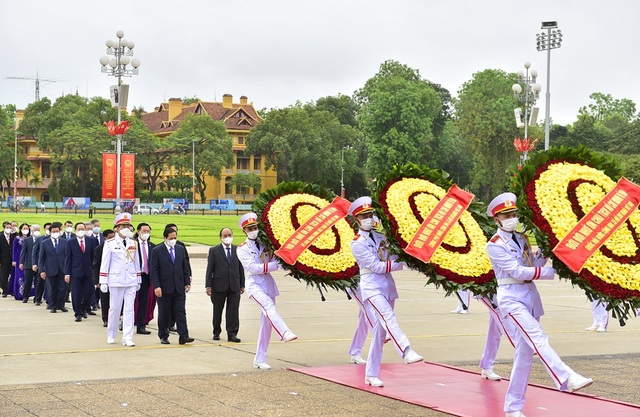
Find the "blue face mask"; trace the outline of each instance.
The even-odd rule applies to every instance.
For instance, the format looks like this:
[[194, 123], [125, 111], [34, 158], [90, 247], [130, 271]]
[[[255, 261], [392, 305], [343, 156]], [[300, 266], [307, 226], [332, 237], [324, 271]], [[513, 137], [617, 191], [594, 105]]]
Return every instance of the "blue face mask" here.
[[93, 231], [94, 234], [99, 234], [101, 230], [100, 227], [93, 227], [92, 231]]

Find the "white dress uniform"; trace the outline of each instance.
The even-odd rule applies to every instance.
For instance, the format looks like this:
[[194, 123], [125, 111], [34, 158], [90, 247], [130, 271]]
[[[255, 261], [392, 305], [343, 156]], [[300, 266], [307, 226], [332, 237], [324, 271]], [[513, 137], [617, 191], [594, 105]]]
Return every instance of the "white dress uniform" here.
[[364, 302], [362, 298], [359, 285], [353, 289], [349, 288], [347, 291], [351, 297], [355, 300], [358, 305], [359, 312], [358, 317], [358, 322], [349, 351], [352, 363], [360, 363], [357, 359], [361, 357], [362, 351], [369, 329], [373, 329], [373, 320], [368, 316]]
[[[280, 340], [285, 340], [285, 333], [293, 334], [276, 310], [275, 303], [276, 298], [279, 294], [278, 288], [271, 272], [278, 270], [280, 264], [274, 256], [267, 253], [263, 244], [256, 245], [257, 240], [247, 239], [237, 247], [237, 255], [245, 270], [245, 289], [250, 299], [258, 305], [261, 311], [260, 327], [254, 364], [265, 364], [272, 327], [276, 332]], [[240, 226], [244, 228], [244, 215], [240, 220]]]
[[[567, 387], [569, 378], [575, 375], [580, 378], [574, 371], [565, 364], [549, 344], [539, 320], [544, 313], [540, 296], [533, 281], [540, 279], [554, 279], [555, 269], [543, 266], [548, 262], [540, 253], [534, 255], [527, 238], [522, 234], [499, 229], [487, 244], [487, 251], [498, 283], [497, 300], [500, 313], [507, 319], [512, 321], [516, 330], [514, 360], [510, 382], [505, 399], [504, 412], [511, 413], [521, 411], [524, 406], [526, 390], [531, 369], [534, 351], [538, 356], [557, 387], [561, 390], [576, 390], [586, 385], [575, 387]], [[508, 192], [497, 197], [491, 202], [487, 211], [492, 217], [503, 211], [515, 209], [515, 195]]]
[[120, 314], [123, 308], [123, 342], [133, 342], [134, 318], [134, 308], [136, 293], [141, 283], [141, 272], [135, 239], [129, 238], [123, 239], [117, 232], [115, 237], [104, 242], [99, 281], [101, 285], [107, 285], [110, 293], [110, 301], [107, 332], [108, 339], [114, 339], [117, 334]]
[[607, 305], [605, 301], [597, 300], [593, 300], [591, 303], [591, 307], [593, 319], [593, 326], [586, 328], [586, 330], [602, 332], [606, 332], [608, 326], [609, 318], [609, 314], [606, 309]]
[[514, 337], [515, 333], [514, 323], [510, 320], [504, 319], [497, 304], [497, 298], [495, 295], [491, 298], [478, 296], [477, 299], [489, 310], [489, 322], [486, 340], [482, 356], [479, 364], [481, 369], [486, 370], [492, 370], [500, 345], [502, 335], [506, 336], [510, 344], [515, 347]]

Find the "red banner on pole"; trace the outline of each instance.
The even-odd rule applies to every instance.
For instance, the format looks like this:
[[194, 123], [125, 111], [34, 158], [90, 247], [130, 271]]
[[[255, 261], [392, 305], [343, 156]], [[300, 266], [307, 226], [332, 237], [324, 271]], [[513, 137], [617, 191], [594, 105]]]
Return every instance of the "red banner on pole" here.
[[103, 160], [102, 183], [102, 200], [114, 199], [117, 197], [116, 188], [117, 171], [116, 166], [116, 154], [112, 153], [103, 153]]
[[553, 250], [554, 254], [568, 267], [574, 272], [578, 273], [592, 254], [596, 251], [623, 225], [640, 203], [640, 187], [622, 177], [613, 189], [588, 213], [574, 227], [558, 244]]
[[336, 197], [333, 202], [319, 211], [296, 230], [282, 245], [275, 253], [289, 265], [293, 265], [302, 252], [310, 246], [315, 240], [336, 223], [347, 215], [350, 204], [349, 201], [340, 197]]
[[424, 220], [411, 241], [404, 250], [408, 254], [426, 263], [427, 264], [451, 228], [455, 225], [469, 205], [474, 197], [474, 195], [462, 190], [455, 185], [453, 185], [446, 194]]
[[133, 200], [135, 197], [135, 154], [121, 154], [121, 198], [127, 200]]

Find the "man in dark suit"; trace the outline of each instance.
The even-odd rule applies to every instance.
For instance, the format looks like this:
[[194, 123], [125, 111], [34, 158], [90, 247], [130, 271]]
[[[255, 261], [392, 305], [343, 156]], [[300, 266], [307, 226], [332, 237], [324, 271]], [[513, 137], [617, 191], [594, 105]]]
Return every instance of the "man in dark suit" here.
[[158, 302], [158, 335], [162, 344], [169, 344], [168, 331], [170, 316], [173, 308], [177, 325], [177, 331], [179, 335], [179, 345], [192, 342], [193, 338], [189, 337], [187, 325], [185, 308], [186, 294], [190, 289], [190, 270], [184, 248], [176, 244], [177, 234], [173, 228], [166, 228], [163, 233], [164, 243], [158, 245], [153, 249], [150, 264], [150, 276]]
[[65, 282], [71, 285], [72, 305], [76, 322], [81, 322], [83, 318], [87, 318], [89, 314], [96, 315], [91, 309], [92, 296], [94, 288], [92, 274], [92, 266], [94, 251], [97, 241], [90, 236], [86, 236], [85, 224], [81, 222], [75, 224], [75, 237], [67, 240], [67, 254], [65, 260]]
[[76, 236], [73, 232], [73, 222], [69, 220], [67, 220], [64, 226], [64, 230], [61, 229], [61, 238], [69, 240], [74, 237]]
[[49, 304], [51, 313], [56, 313], [58, 309], [64, 312], [68, 311], [64, 304], [68, 289], [64, 279], [65, 260], [67, 251], [67, 241], [60, 236], [61, 223], [55, 221], [50, 227], [50, 238], [42, 241], [40, 244], [38, 264], [38, 268], [41, 278], [46, 280], [49, 289], [47, 303]]
[[206, 283], [206, 293], [210, 296], [213, 307], [213, 340], [220, 340], [222, 311], [227, 303], [225, 321], [228, 341], [237, 343], [241, 341], [237, 336], [239, 328], [239, 307], [241, 295], [245, 289], [245, 281], [244, 270], [237, 256], [236, 250], [237, 246], [232, 244], [233, 238], [231, 229], [226, 227], [220, 230], [221, 243], [209, 249], [205, 279]]
[[12, 232], [11, 223], [6, 221], [3, 224], [3, 234], [0, 238], [0, 287], [2, 290], [2, 297], [6, 298], [8, 294], [8, 286], [9, 276], [11, 272], [12, 264], [12, 254], [13, 240], [16, 235]]
[[[103, 241], [94, 249], [93, 268], [93, 279], [94, 285], [96, 285], [98, 290], [100, 289], [100, 285], [99, 281], [100, 277], [100, 270], [103, 250], [105, 241], [114, 238], [115, 233], [112, 229], [107, 229], [102, 233]], [[110, 303], [109, 301], [110, 295], [107, 289], [107, 292], [100, 291], [100, 296], [101, 314], [103, 322], [103, 327], [107, 327], [108, 323], [108, 315]]]
[[40, 234], [40, 226], [34, 223], [31, 227], [31, 236], [24, 237], [20, 258], [19, 268], [24, 271], [24, 290], [23, 303], [27, 303], [29, 299], [31, 288], [33, 284], [34, 276], [37, 270], [37, 260], [33, 256], [33, 250], [36, 240]]
[[[43, 240], [50, 238], [50, 228], [51, 222], [44, 223], [44, 234], [37, 237], [33, 249], [33, 260], [35, 264], [33, 267], [35, 273], [34, 278], [36, 280], [35, 289], [35, 293], [34, 302], [36, 306], [39, 306], [41, 303], [46, 290], [46, 281], [39, 276], [38, 271], [38, 264], [40, 249], [40, 245]], [[48, 293], [46, 298], [49, 298]]]
[[146, 328], [145, 322], [147, 315], [147, 310], [149, 294], [149, 289], [151, 284], [149, 274], [150, 270], [149, 265], [151, 252], [155, 246], [150, 240], [151, 228], [148, 223], [140, 223], [137, 227], [137, 231], [135, 236], [138, 248], [137, 251], [140, 263], [141, 271], [141, 285], [137, 295], [137, 308], [135, 314], [135, 324], [137, 334], [152, 334]]
[[[185, 244], [181, 240], [176, 240], [176, 244], [182, 246], [185, 250], [185, 255], [187, 260], [187, 264], [189, 269], [189, 282], [192, 282], [192, 271], [188, 251]], [[172, 309], [169, 322], [169, 332], [176, 332], [176, 324], [175, 313]], [[177, 235], [178, 231], [178, 226], [174, 223], [170, 223], [165, 226], [165, 228], [170, 228], [174, 230]]]

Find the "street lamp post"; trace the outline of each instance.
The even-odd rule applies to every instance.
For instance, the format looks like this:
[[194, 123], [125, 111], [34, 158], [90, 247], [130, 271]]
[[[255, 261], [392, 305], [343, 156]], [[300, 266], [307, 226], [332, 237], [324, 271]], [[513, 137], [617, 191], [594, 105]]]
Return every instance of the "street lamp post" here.
[[536, 34], [537, 48], [538, 51], [547, 51], [547, 76], [545, 114], [545, 142], [544, 149], [549, 150], [550, 109], [550, 64], [551, 50], [554, 49], [560, 48], [562, 40], [562, 34], [561, 30], [557, 29], [557, 21], [549, 21], [547, 22], [542, 22], [541, 29], [546, 29], [546, 33], [544, 32]]
[[17, 155], [17, 146], [18, 134], [17, 127], [16, 125], [15, 136], [14, 157], [14, 200], [13, 198], [14, 208], [17, 213], [18, 206], [17, 203], [18, 202], [17, 197], [17, 180], [18, 176]]
[[[535, 126], [536, 122], [535, 120], [528, 120], [529, 112], [529, 107], [534, 105], [539, 95], [541, 89], [540, 85], [535, 82], [538, 74], [535, 69], [528, 71], [531, 66], [530, 62], [524, 62], [525, 71], [521, 70], [517, 71], [518, 79], [517, 83], [513, 84], [512, 88], [515, 97], [524, 103], [524, 139], [528, 138], [528, 125]], [[518, 123], [518, 127], [522, 127], [520, 123]], [[519, 122], [519, 117], [517, 117], [517, 122]], [[518, 114], [518, 110], [516, 110], [516, 114]]]
[[192, 139], [192, 181], [193, 199], [192, 203], [195, 203], [196, 193], [195, 178], [195, 145], [196, 139]]
[[344, 150], [347, 149], [351, 149], [351, 146], [346, 146], [341, 149], [341, 197], [344, 198], [346, 197], [346, 190], [344, 186]]
[[[141, 63], [139, 59], [135, 58], [131, 59], [129, 57], [133, 55], [134, 42], [124, 39], [124, 32], [121, 30], [116, 31], [117, 41], [109, 40], [105, 42], [107, 55], [113, 55], [113, 59], [103, 55], [99, 60], [101, 67], [101, 72], [106, 73], [117, 78], [117, 86], [114, 93], [117, 106], [118, 125], [121, 121], [121, 103], [122, 81], [122, 76], [130, 76], [138, 74], [138, 69]], [[122, 142], [122, 134], [117, 134], [116, 137], [116, 197], [116, 205], [120, 206], [121, 186], [121, 164]]]

